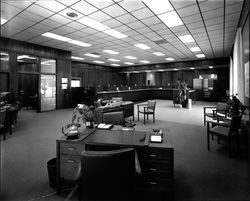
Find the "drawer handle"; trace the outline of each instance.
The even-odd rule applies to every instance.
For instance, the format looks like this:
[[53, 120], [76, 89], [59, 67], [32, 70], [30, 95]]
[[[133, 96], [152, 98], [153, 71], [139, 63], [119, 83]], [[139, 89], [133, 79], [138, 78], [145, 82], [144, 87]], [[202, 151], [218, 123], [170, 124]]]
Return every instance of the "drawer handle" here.
[[151, 154], [148, 156], [153, 157], [157, 157], [157, 155]]
[[152, 185], [157, 185], [157, 182], [150, 181], [149, 183]]
[[68, 147], [67, 149], [71, 151], [76, 150], [76, 148], [72, 147]]
[[150, 168], [151, 171], [156, 171], [158, 170], [154, 168]]
[[71, 163], [75, 163], [77, 161], [70, 159], [68, 159], [67, 162]]

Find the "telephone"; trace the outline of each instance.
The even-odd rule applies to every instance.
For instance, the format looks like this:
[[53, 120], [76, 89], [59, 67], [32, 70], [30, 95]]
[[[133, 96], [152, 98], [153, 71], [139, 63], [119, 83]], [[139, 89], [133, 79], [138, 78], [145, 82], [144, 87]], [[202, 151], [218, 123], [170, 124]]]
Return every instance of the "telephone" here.
[[65, 126], [62, 127], [62, 132], [67, 138], [68, 139], [77, 139], [78, 137], [78, 129], [81, 125], [78, 123], [73, 123], [69, 124]]

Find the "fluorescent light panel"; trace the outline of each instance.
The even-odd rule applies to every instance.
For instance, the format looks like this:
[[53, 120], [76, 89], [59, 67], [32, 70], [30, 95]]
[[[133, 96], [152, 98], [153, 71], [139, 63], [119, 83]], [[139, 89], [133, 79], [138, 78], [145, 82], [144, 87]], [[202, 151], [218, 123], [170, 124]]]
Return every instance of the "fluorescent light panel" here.
[[120, 64], [109, 64], [112, 66], [120, 66]]
[[197, 54], [196, 57], [199, 58], [204, 58], [206, 56], [203, 54]]
[[118, 52], [111, 50], [103, 50], [103, 52], [111, 54], [120, 54]]
[[100, 31], [105, 31], [103, 30], [111, 29], [109, 27], [103, 24], [88, 17], [84, 17], [78, 20], [77, 21], [85, 25]]
[[67, 42], [73, 44], [80, 46], [87, 47], [91, 46], [91, 44], [85, 43], [80, 41], [74, 40], [69, 41]]
[[119, 62], [121, 60], [110, 58], [107, 60], [115, 62]]
[[130, 56], [125, 56], [125, 58], [133, 60], [138, 58], [131, 56]]
[[90, 57], [94, 57], [95, 58], [100, 57], [100, 55], [98, 55], [90, 53], [86, 53], [85, 55]]
[[172, 12], [165, 13], [157, 16], [163, 21], [164, 25], [165, 24], [169, 27], [174, 27], [178, 26], [183, 25], [183, 23], [179, 16], [178, 15], [175, 11], [170, 11]]
[[2, 18], [1, 19], [1, 25], [5, 24], [7, 21], [6, 19]]
[[160, 52], [154, 52], [153, 54], [157, 56], [164, 56], [166, 55]]
[[142, 63], [150, 63], [150, 61], [144, 60], [139, 61]]
[[41, 35], [47, 37], [54, 39], [66, 42], [71, 40], [71, 39], [66, 37], [55, 34], [48, 32], [45, 33]]
[[173, 10], [173, 8], [171, 4], [170, 4], [168, 0], [143, 0], [143, 1], [156, 15], [167, 12]]
[[194, 67], [190, 67], [191, 71], [192, 70], [196, 69]]
[[129, 62], [124, 62], [124, 64], [129, 65], [133, 65], [135, 63]]
[[184, 43], [194, 42], [194, 40], [192, 36], [190, 35], [182, 35], [184, 36], [179, 36], [179, 39]]
[[93, 61], [93, 62], [102, 64], [106, 62], [102, 61], [95, 60], [97, 61]]
[[135, 46], [141, 49], [146, 50], [151, 48], [144, 44], [136, 44], [133, 46]]
[[175, 59], [168, 57], [170, 58], [165, 58], [165, 60], [170, 61], [174, 61]]
[[188, 48], [193, 52], [197, 52], [202, 50], [198, 47], [190, 47], [192, 48]]
[[209, 66], [210, 69], [213, 69], [213, 66]]
[[105, 33], [112, 36], [117, 38], [120, 39], [128, 37], [129, 36], [127, 36], [124, 34], [120, 33], [120, 32], [113, 29], [109, 29], [102, 32], [104, 32]]
[[85, 58], [75, 56], [71, 56], [71, 59], [80, 60], [85, 60]]

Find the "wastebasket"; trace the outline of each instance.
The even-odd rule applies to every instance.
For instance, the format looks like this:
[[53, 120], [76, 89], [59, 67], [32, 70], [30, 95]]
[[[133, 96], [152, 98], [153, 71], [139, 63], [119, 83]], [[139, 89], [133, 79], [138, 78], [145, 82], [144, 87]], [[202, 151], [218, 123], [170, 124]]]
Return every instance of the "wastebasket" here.
[[47, 162], [47, 166], [49, 181], [49, 183], [51, 187], [55, 187], [56, 185], [56, 166], [57, 160], [58, 159], [54, 158], [52, 159]]

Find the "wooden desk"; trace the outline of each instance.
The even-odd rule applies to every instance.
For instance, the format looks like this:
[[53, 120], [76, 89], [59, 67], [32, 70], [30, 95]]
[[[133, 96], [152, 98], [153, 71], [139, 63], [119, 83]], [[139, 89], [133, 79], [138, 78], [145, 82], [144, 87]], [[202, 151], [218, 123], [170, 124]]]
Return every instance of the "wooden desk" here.
[[[171, 142], [171, 137], [168, 133], [163, 131], [163, 143], [150, 143], [149, 138], [149, 132], [143, 131], [131, 131], [111, 130], [89, 129], [81, 130], [80, 140], [73, 140], [69, 141], [64, 138], [57, 140], [57, 189], [60, 193], [61, 178], [73, 180], [72, 179], [76, 177], [77, 171], [80, 167], [81, 153], [84, 150], [110, 150], [128, 147], [134, 148], [137, 153], [141, 170], [142, 182], [139, 189], [146, 193], [155, 193], [160, 194], [165, 198], [173, 199], [174, 159], [174, 149]], [[139, 140], [145, 137], [144, 141]]]

